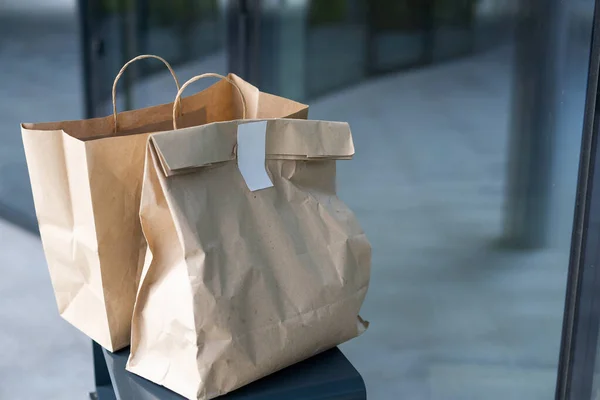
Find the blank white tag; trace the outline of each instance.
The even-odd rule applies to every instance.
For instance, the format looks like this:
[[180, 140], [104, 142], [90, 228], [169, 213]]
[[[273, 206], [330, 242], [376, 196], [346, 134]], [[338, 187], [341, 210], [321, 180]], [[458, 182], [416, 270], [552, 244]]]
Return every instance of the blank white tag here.
[[266, 172], [265, 165], [266, 137], [267, 121], [258, 121], [260, 122], [243, 123], [238, 125], [237, 138], [237, 147], [238, 167], [249, 189], [254, 191], [274, 186]]

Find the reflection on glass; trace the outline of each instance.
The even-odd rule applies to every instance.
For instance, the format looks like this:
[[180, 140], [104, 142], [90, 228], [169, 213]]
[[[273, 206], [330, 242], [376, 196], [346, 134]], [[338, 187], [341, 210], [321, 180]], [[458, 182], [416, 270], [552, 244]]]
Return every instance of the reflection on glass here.
[[371, 50], [369, 62], [373, 71], [386, 71], [426, 62], [428, 57], [425, 51], [427, 43], [431, 9], [430, 1], [414, 0], [401, 0], [397, 1], [375, 0], [366, 2], [369, 8], [369, 23], [371, 35], [370, 42]]
[[364, 17], [364, 4], [360, 1], [333, 0], [314, 0], [310, 2], [306, 38], [306, 90], [305, 97], [310, 97], [335, 88], [346, 86], [363, 78], [366, 73], [366, 33]]
[[141, 29], [139, 34], [141, 51], [145, 53], [160, 54], [175, 64], [191, 60], [212, 53], [224, 45], [224, 37], [218, 7], [217, 0], [174, 0], [167, 2], [163, 0], [147, 0], [142, 2], [140, 19]]
[[[115, 40], [107, 40], [110, 45], [102, 62], [112, 66], [96, 73], [94, 82], [98, 87], [96, 101], [99, 105], [96, 112], [102, 116], [110, 111], [110, 101], [108, 93], [112, 83], [112, 79], [122, 64], [137, 54], [157, 54], [169, 61], [171, 65], [178, 68], [178, 76], [181, 84], [192, 76], [205, 72], [226, 73], [227, 57], [225, 53], [225, 36], [224, 12], [228, 2], [215, 0], [141, 0], [137, 1], [125, 0], [111, 0], [106, 3], [105, 8], [109, 6], [113, 16], [109, 18], [104, 11], [94, 16], [95, 23], [109, 24], [111, 18], [120, 23], [120, 37]], [[160, 62], [140, 62], [131, 66], [123, 78], [118, 99], [118, 109], [139, 108], [172, 101], [175, 93], [175, 88], [171, 76]], [[189, 91], [199, 90], [213, 82], [209, 81], [194, 85]], [[97, 79], [103, 74], [107, 76], [103, 79]]]
[[434, 43], [432, 55], [433, 59], [442, 59], [467, 53], [472, 47], [473, 32], [472, 30], [476, 16], [476, 6], [478, 2], [475, 0], [461, 0], [457, 1], [435, 0], [433, 9], [434, 29]]
[[370, 76], [420, 66], [451, 59], [505, 44], [511, 35], [511, 13], [515, 7], [509, 2], [463, 0], [459, 1], [429, 0], [307, 0], [303, 1], [269, 2], [261, 3], [260, 28], [260, 56], [256, 63], [260, 65], [259, 84], [266, 89], [299, 100], [306, 100], [360, 81]]

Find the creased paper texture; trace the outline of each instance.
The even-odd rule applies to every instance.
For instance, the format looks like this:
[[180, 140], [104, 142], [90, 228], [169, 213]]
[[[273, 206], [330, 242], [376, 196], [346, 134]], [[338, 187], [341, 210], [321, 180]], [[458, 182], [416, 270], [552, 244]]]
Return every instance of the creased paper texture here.
[[223, 122], [152, 135], [147, 146], [140, 214], [143, 230], [152, 254], [152, 260], [145, 265], [132, 320], [132, 344], [128, 370], [191, 399], [211, 399], [356, 337], [367, 328], [358, 314], [366, 294], [370, 276], [371, 247], [351, 210], [335, 195], [336, 160], [351, 158], [355, 152], [347, 123], [274, 119], [266, 121], [266, 170], [274, 187], [256, 191], [249, 190], [237, 164], [234, 151], [239, 127], [248, 121]]

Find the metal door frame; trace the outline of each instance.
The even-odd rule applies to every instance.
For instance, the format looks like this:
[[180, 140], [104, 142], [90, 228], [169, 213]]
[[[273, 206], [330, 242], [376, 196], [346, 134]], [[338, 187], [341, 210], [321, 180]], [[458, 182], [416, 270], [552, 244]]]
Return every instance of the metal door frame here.
[[579, 171], [567, 285], [560, 355], [555, 399], [560, 400], [586, 400], [592, 398], [593, 383], [600, 324], [600, 195], [600, 157], [598, 135], [600, 121], [600, 0], [596, 0], [593, 24], [584, 121]]

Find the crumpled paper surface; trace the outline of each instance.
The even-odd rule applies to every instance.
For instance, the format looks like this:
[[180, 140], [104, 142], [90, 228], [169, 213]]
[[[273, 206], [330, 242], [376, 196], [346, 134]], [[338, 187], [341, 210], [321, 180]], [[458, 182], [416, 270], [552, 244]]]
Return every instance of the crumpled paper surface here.
[[336, 159], [349, 159], [354, 153], [349, 127], [346, 123], [293, 120], [270, 120], [267, 125], [267, 170], [274, 186], [253, 192], [248, 190], [235, 162], [235, 137], [238, 121], [212, 124], [153, 135], [148, 144], [140, 213], [142, 226], [151, 254], [145, 265], [133, 315], [132, 344], [128, 370], [191, 399], [211, 399], [360, 335], [367, 327], [357, 314], [366, 295], [370, 275], [371, 247], [351, 210], [335, 195]]

